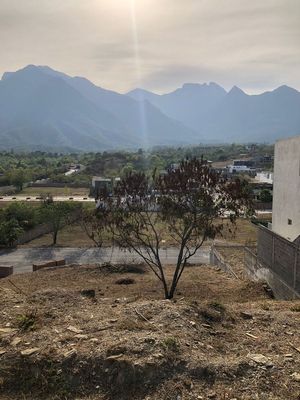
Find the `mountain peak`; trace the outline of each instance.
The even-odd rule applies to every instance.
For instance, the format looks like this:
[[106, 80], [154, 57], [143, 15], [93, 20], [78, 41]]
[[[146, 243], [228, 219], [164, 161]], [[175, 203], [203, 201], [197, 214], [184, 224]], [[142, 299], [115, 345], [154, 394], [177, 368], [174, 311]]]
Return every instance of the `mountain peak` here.
[[300, 93], [297, 90], [287, 85], [282, 85], [280, 86], [272, 92], [283, 93], [287, 93], [285, 94], [292, 93]]
[[50, 76], [55, 77], [65, 78], [70, 78], [69, 76], [63, 73], [57, 71], [53, 69], [48, 66], [40, 66], [32, 64], [30, 64], [14, 72], [5, 72], [2, 77], [2, 81], [11, 78], [12, 76], [19, 75], [23, 75], [32, 76], [41, 75], [41, 74]]
[[204, 90], [205, 91], [210, 92], [214, 91], [215, 92], [223, 92], [225, 95], [226, 93], [225, 89], [221, 86], [214, 82], [205, 83], [207, 82], [203, 83], [187, 83], [183, 84], [182, 88], [175, 90], [175, 92], [182, 90], [188, 92], [192, 92], [196, 93]]
[[234, 85], [230, 91], [229, 90], [228, 94], [233, 95], [246, 95], [246, 94], [243, 90], [238, 87], [239, 86]]

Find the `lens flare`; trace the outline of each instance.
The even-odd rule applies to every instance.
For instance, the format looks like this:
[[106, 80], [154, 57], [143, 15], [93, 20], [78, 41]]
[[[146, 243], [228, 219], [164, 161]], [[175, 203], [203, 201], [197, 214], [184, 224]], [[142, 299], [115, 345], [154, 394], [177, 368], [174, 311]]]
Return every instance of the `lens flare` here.
[[[137, 18], [136, 9], [136, 0], [130, 0], [131, 12], [132, 34], [133, 39], [134, 57], [135, 66], [136, 74], [136, 80], [138, 84], [138, 87], [141, 87], [141, 62], [139, 41], [138, 34]], [[141, 135], [141, 142], [143, 147], [145, 148], [149, 147], [149, 140], [147, 119], [145, 107], [145, 103], [141, 95], [138, 103], [139, 105], [139, 112]]]

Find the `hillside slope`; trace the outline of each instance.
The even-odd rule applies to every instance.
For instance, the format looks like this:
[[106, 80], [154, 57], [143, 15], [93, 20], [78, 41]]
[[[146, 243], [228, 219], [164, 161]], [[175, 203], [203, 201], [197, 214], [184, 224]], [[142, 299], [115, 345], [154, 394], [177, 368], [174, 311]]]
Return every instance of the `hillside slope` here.
[[[179, 285], [176, 298], [172, 301], [162, 299], [162, 291], [154, 275], [141, 266], [127, 265], [111, 266], [70, 266], [11, 277], [0, 281], [1, 296], [0, 305], [5, 312], [0, 315], [0, 378], [1, 400], [69, 399], [92, 400], [169, 400], [184, 399], [297, 400], [300, 394], [299, 379], [300, 358], [296, 348], [300, 348], [299, 335], [300, 321], [299, 302], [275, 301], [267, 298], [261, 284], [232, 278], [216, 268], [207, 266], [190, 266], [185, 272]], [[95, 297], [85, 297], [83, 289], [95, 289]], [[167, 279], [171, 277], [171, 267], [166, 267]], [[119, 284], [126, 281], [126, 285]]]

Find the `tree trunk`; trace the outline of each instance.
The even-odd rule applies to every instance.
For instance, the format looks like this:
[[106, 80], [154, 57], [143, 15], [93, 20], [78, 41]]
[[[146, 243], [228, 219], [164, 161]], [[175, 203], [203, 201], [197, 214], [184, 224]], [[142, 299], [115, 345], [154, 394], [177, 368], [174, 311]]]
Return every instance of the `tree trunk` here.
[[166, 281], [163, 276], [162, 278], [162, 282], [164, 290], [165, 295], [165, 299], [168, 299], [169, 297], [169, 293]]
[[168, 299], [172, 299], [174, 296], [176, 290], [177, 284], [176, 282], [173, 282], [169, 292], [169, 295]]
[[58, 232], [56, 231], [54, 232], [53, 233], [53, 245], [56, 245], [57, 241], [57, 236]]

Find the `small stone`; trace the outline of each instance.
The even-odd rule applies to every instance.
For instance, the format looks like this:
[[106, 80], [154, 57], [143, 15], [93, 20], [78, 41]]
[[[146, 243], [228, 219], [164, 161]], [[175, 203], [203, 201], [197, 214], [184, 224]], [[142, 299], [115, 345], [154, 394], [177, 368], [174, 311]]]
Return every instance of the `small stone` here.
[[292, 377], [294, 381], [299, 382], [300, 382], [300, 373], [294, 372], [295, 373], [291, 374], [291, 378]]
[[253, 317], [251, 313], [247, 312], [241, 312], [240, 314], [242, 318], [248, 320], [253, 319]]
[[12, 346], [16, 346], [21, 343], [22, 339], [21, 341], [21, 338], [17, 337], [13, 339], [11, 343]]
[[250, 359], [254, 361], [258, 364], [261, 364], [266, 365], [270, 362], [268, 358], [265, 356], [261, 354], [252, 354], [254, 355], [250, 355]]
[[196, 327], [196, 322], [192, 321], [190, 321], [190, 325], [194, 327], [195, 325]]
[[75, 338], [79, 340], [87, 340], [88, 339], [88, 335], [81, 334], [77, 334], [76, 336], [75, 334]]
[[203, 324], [201, 325], [205, 328], [211, 329], [212, 328], [211, 325], [207, 324]]
[[215, 399], [217, 396], [216, 392], [211, 392], [209, 393], [208, 393], [207, 397], [210, 399]]
[[74, 333], [75, 333], [79, 334], [83, 332], [84, 331], [73, 326], [70, 326], [66, 329], [68, 330]]
[[21, 351], [21, 355], [24, 356], [29, 356], [39, 351], [41, 349], [39, 348], [31, 348], [29, 349], [28, 349]]

